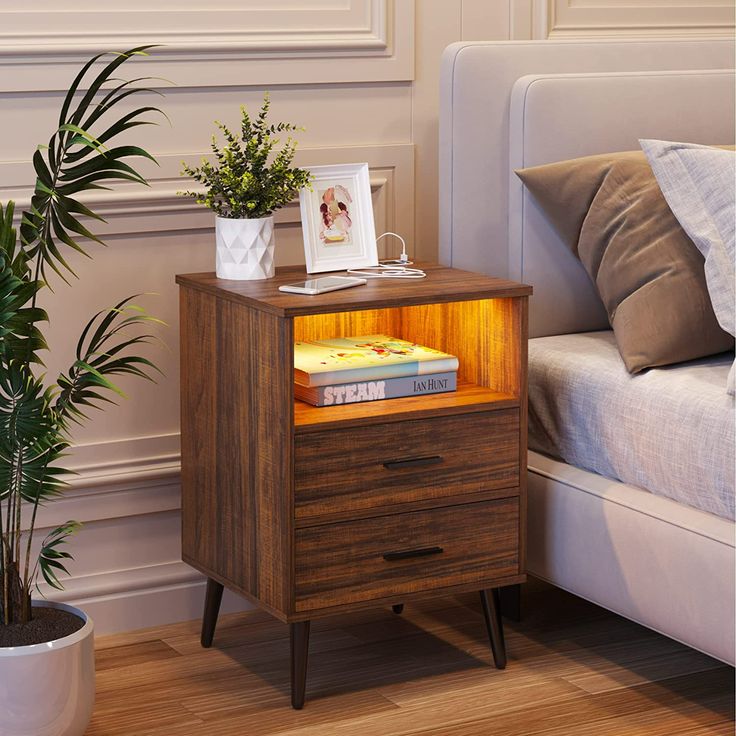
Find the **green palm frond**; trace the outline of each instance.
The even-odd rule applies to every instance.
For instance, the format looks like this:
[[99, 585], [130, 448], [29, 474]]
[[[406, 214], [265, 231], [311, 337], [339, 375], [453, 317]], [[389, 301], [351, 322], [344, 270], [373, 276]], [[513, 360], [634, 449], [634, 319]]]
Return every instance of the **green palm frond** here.
[[19, 246], [16, 229], [13, 225], [14, 213], [14, 201], [9, 201], [4, 210], [1, 202], [0, 205], [0, 248], [5, 259], [10, 264], [12, 273], [21, 279], [27, 278], [28, 270], [27, 258], [23, 249]]
[[68, 538], [77, 532], [81, 526], [77, 521], [69, 521], [55, 529], [47, 535], [42, 544], [38, 560], [39, 566], [44, 579], [51, 587], [62, 591], [63, 587], [58, 578], [59, 573], [69, 574], [64, 561], [73, 559], [72, 554], [61, 548], [67, 542]]
[[16, 232], [12, 225], [14, 206], [10, 201], [4, 211], [0, 203], [0, 351], [7, 359], [24, 360], [35, 363], [42, 363], [37, 352], [48, 347], [36, 323], [48, 321], [45, 311], [32, 304], [36, 295], [42, 286], [40, 282], [28, 279], [29, 271], [27, 262], [21, 249], [16, 247]]
[[[30, 592], [40, 573], [50, 586], [61, 589], [60, 574], [68, 574], [66, 563], [73, 558], [63, 547], [80, 526], [75, 522], [64, 523], [45, 538], [35, 563], [31, 565], [35, 522], [38, 508], [63, 490], [68, 472], [60, 463], [70, 444], [71, 424], [84, 422], [87, 407], [98, 407], [123, 393], [113, 381], [117, 376], [130, 375], [151, 380], [157, 368], [149, 359], [134, 353], [154, 338], [147, 327], [158, 322], [128, 298], [94, 316], [81, 333], [73, 366], [48, 387], [36, 367], [43, 364], [39, 354], [48, 348], [39, 326], [49, 318], [37, 304], [38, 293], [49, 284], [47, 278], [53, 271], [65, 281], [73, 273], [68, 260], [70, 252], [88, 255], [80, 241], [103, 242], [91, 228], [104, 219], [81, 200], [81, 195], [121, 181], [147, 185], [146, 180], [130, 161], [156, 159], [143, 148], [116, 139], [137, 126], [155, 124], [150, 115], [161, 111], [147, 104], [127, 111], [116, 119], [112, 117], [116, 107], [142, 93], [161, 94], [155, 89], [138, 85], [149, 77], [121, 80], [114, 74], [130, 58], [147, 55], [148, 45], [117, 54], [105, 65], [103, 53], [94, 57], [79, 71], [63, 101], [57, 127], [46, 146], [39, 146], [32, 157], [36, 180], [29, 207], [20, 216], [19, 235], [14, 225], [14, 204], [0, 205], [0, 624], [26, 623], [31, 617]], [[30, 515], [30, 527], [23, 528]]]
[[11, 359], [0, 373], [0, 501], [15, 492], [26, 502], [37, 503], [58, 494], [63, 484], [61, 478], [67, 471], [55, 467], [54, 463], [62, 456], [69, 444], [59, 435], [59, 425], [52, 405], [53, 393], [51, 389], [45, 389], [42, 380], [33, 376], [26, 364]]
[[100, 406], [100, 402], [112, 402], [111, 394], [126, 396], [111, 379], [116, 376], [131, 375], [153, 381], [152, 372], [159, 372], [157, 367], [147, 358], [129, 354], [130, 349], [149, 343], [157, 338], [152, 334], [139, 332], [138, 328], [164, 323], [147, 314], [144, 309], [132, 303], [137, 296], [128, 297], [108, 310], [97, 313], [84, 328], [77, 345], [75, 361], [68, 371], [59, 376], [57, 383], [60, 390], [55, 407], [60, 420], [78, 422], [86, 418], [87, 408]]
[[80, 216], [93, 221], [105, 221], [101, 216], [79, 201], [77, 194], [90, 190], [107, 189], [105, 185], [117, 181], [128, 181], [148, 186], [144, 177], [128, 162], [132, 159], [143, 158], [157, 163], [152, 155], [138, 146], [126, 145], [111, 147], [112, 140], [135, 126], [155, 123], [146, 117], [150, 113], [161, 113], [155, 106], [140, 106], [107, 126], [99, 135], [92, 130], [118, 104], [136, 94], [160, 92], [147, 87], [132, 87], [133, 80], [119, 84], [109, 91], [104, 85], [117, 79], [113, 75], [118, 68], [132, 56], [145, 55], [150, 46], [142, 46], [118, 55], [94, 77], [85, 91], [80, 91], [83, 83], [95, 64], [103, 55], [96, 56], [85, 65], [73, 83], [63, 102], [58, 127], [46, 147], [38, 147], [32, 159], [37, 179], [29, 210], [23, 213], [21, 221], [21, 238], [29, 260], [39, 256], [40, 277], [46, 281], [48, 266], [66, 281], [66, 273], [75, 274], [62, 252], [62, 244], [83, 255], [88, 255], [79, 241], [80, 237], [102, 244], [101, 240], [81, 221]]

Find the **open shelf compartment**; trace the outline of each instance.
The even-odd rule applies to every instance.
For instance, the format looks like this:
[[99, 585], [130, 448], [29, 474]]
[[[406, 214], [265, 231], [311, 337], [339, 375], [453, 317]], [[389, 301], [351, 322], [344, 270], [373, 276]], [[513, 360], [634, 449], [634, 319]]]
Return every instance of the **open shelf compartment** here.
[[293, 341], [318, 340], [344, 336], [385, 334], [411, 341], [455, 355], [459, 358], [458, 390], [454, 392], [325, 407], [315, 407], [298, 400], [294, 400], [294, 423], [297, 430], [338, 422], [359, 422], [381, 417], [387, 419], [405, 414], [446, 414], [518, 406], [525, 372], [523, 368], [526, 358], [520, 333], [523, 328], [522, 300], [510, 298], [495, 298], [299, 316], [293, 318]]

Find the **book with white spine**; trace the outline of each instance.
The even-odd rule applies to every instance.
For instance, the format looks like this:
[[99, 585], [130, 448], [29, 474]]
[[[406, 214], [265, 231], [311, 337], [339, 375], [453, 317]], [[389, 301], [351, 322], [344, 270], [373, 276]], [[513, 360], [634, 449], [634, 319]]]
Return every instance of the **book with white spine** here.
[[438, 393], [455, 391], [457, 387], [457, 372], [444, 372], [438, 373], [385, 379], [373, 381], [356, 382], [323, 386], [308, 387], [295, 384], [294, 388], [295, 398], [315, 406], [328, 406]]

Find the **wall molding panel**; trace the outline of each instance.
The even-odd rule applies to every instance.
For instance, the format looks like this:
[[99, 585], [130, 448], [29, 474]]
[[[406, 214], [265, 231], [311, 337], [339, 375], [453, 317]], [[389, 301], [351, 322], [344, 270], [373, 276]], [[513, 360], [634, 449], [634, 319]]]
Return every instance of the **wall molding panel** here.
[[[103, 239], [113, 236], [138, 236], [191, 231], [214, 231], [214, 215], [208, 210], [194, 201], [177, 195], [177, 191], [188, 188], [189, 184], [177, 174], [183, 160], [196, 165], [207, 152], [168, 154], [158, 157], [160, 168], [156, 169], [157, 176], [150, 179], [151, 188], [123, 185], [110, 192], [95, 192], [81, 199], [106, 219], [108, 224], [96, 226]], [[325, 164], [365, 162], [369, 164], [376, 227], [378, 232], [399, 230], [404, 236], [409, 248], [413, 249], [414, 221], [412, 214], [414, 190], [414, 148], [412, 144], [389, 144], [330, 148], [299, 149], [298, 164], [307, 167]], [[15, 162], [0, 162], [0, 181], [13, 182], [12, 186], [0, 187], [0, 201], [15, 200], [17, 217], [29, 204], [32, 185], [32, 171], [28, 165]], [[293, 227], [300, 231], [301, 223], [298, 199], [294, 201], [275, 214], [276, 228]], [[296, 247], [292, 246], [287, 260], [280, 260], [280, 264], [304, 262], [298, 233]], [[392, 244], [383, 242], [378, 246], [384, 250]]]
[[[0, 11], [0, 92], [59, 91], [67, 87], [82, 62], [98, 52], [122, 50], [149, 43], [160, 45], [145, 62], [145, 73], [173, 81], [178, 87], [258, 86], [389, 81], [411, 81], [414, 73], [413, 45], [414, 0], [302, 0], [298, 3], [278, 1], [268, 3], [222, 0], [216, 9], [204, 9], [194, 0], [161, 2], [153, 12], [143, 0], [132, 1], [125, 10], [106, 10], [90, 0], [78, 0], [76, 10], [61, 9], [49, 0], [37, 0], [33, 11]], [[50, 31], [38, 30], [38, 19], [42, 14]]]
[[[147, 43], [164, 44], [163, 55], [177, 55], [199, 53], [236, 52], [299, 53], [359, 51], [389, 53], [389, 0], [301, 0], [297, 5], [292, 2], [248, 3], [221, 0], [216, 7], [206, 7], [194, 0], [159, 0], [154, 10], [146, 0], [129, 0], [124, 10], [95, 2], [79, 0], [72, 9], [42, 0], [34, 3], [33, 11], [1, 11], [0, 55], [42, 54], [71, 55], [93, 54], [113, 48], [130, 47]], [[38, 21], [41, 11], [51, 31], [38, 31]]]
[[734, 4], [729, 0], [707, 0], [703, 3], [696, 0], [550, 0], [540, 3], [533, 0], [537, 6], [535, 20], [533, 24], [533, 38], [569, 38], [596, 36], [604, 37], [617, 36], [698, 36], [715, 37], [732, 36], [734, 27]]
[[121, 519], [148, 514], [176, 511], [180, 508], [180, 491], [179, 487], [180, 461], [178, 450], [179, 435], [174, 434], [163, 437], [145, 437], [117, 443], [102, 443], [98, 446], [89, 445], [84, 448], [92, 455], [97, 450], [102, 454], [105, 448], [97, 449], [103, 445], [112, 446], [119, 450], [128, 447], [129, 454], [134, 450], [130, 445], [142, 447], [163, 442], [172, 447], [172, 451], [149, 457], [132, 457], [127, 460], [107, 460], [93, 465], [72, 467], [76, 475], [67, 478], [68, 487], [62, 497], [40, 509], [38, 515], [39, 528], [53, 528], [72, 518], [83, 523], [113, 519]]
[[[42, 581], [39, 587], [45, 597], [82, 607], [95, 622], [98, 635], [192, 619], [201, 616], [205, 580], [201, 574], [180, 560], [180, 467], [178, 451], [178, 434], [83, 446], [74, 453], [84, 459], [103, 454], [109, 458], [104, 462], [76, 466], [69, 488], [62, 498], [41, 509], [39, 513], [38, 537], [72, 517], [85, 525], [69, 545], [76, 559], [70, 563], [71, 577], [63, 579], [64, 591], [55, 590]], [[146, 551], [142, 559], [131, 560], [129, 545], [135, 544], [144, 518], [149, 538], [155, 535], [155, 549]], [[227, 594], [222, 610], [230, 612], [252, 608], [251, 603], [236, 595]], [[124, 461], [115, 457], [143, 451], [145, 447], [166, 450], [159, 455]]]

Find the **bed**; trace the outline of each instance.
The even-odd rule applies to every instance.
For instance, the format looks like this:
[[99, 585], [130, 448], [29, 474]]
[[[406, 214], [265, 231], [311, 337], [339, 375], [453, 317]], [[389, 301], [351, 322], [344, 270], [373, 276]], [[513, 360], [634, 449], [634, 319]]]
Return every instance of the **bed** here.
[[[591, 154], [636, 149], [639, 137], [704, 143], [731, 143], [734, 138], [734, 46], [730, 40], [684, 41], [463, 42], [448, 47], [442, 62], [440, 126], [440, 261], [454, 267], [514, 278], [533, 284], [535, 293], [530, 305], [530, 446], [528, 479], [529, 497], [528, 572], [728, 663], [734, 664], [733, 402], [715, 387], [730, 363], [727, 354], [630, 378], [618, 361], [605, 310], [585, 270], [554, 231], [512, 170]], [[625, 451], [635, 437], [648, 440], [634, 455]], [[645, 412], [635, 409], [650, 400]]]

